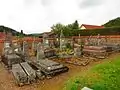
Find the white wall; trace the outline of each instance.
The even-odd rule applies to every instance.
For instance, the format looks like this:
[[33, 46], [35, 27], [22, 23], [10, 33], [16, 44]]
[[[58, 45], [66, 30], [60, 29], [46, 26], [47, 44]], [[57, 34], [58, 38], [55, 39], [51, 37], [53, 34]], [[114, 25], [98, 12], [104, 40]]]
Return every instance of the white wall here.
[[82, 29], [86, 29], [83, 25], [81, 28]]

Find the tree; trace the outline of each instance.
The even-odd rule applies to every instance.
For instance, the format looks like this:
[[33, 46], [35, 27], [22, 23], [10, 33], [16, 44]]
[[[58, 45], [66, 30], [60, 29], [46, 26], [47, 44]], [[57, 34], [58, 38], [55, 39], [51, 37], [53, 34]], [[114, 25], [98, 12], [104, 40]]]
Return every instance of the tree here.
[[120, 26], [120, 17], [119, 17], [115, 19], [113, 19], [111, 20], [103, 25], [103, 26], [108, 27], [116, 27]]
[[59, 23], [57, 24], [52, 26], [51, 28], [54, 33], [60, 35], [61, 29], [62, 31], [65, 27], [65, 26]]
[[63, 30], [64, 37], [65, 36], [73, 36], [78, 34], [79, 29], [79, 25], [77, 19], [74, 23], [66, 25], [63, 25], [59, 23], [55, 25], [54, 24], [51, 28], [54, 33], [60, 35], [61, 30]]
[[21, 30], [21, 34], [23, 34], [23, 30]]
[[71, 25], [73, 25], [73, 29], [79, 29], [79, 24], [77, 20]]
[[24, 34], [22, 29], [21, 32], [17, 35], [21, 38], [23, 38]]

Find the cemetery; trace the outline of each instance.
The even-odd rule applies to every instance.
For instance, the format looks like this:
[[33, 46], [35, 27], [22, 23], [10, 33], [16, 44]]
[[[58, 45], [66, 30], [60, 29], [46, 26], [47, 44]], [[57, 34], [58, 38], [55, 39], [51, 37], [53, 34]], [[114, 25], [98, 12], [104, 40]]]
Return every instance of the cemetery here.
[[[38, 41], [36, 41], [36, 38], [33, 38], [33, 41], [30, 43], [23, 39], [22, 41], [22, 45], [21, 42], [18, 40], [13, 40], [11, 34], [8, 34], [5, 39], [4, 43], [3, 52], [1, 56], [1, 60], [4, 65], [4, 68], [11, 73], [14, 78], [14, 81], [15, 85], [20, 86], [18, 87], [34, 84], [39, 81], [43, 81], [47, 79], [52, 79], [55, 77], [57, 77], [70, 71], [71, 71], [71, 67], [70, 66], [78, 68], [76, 67], [79, 66], [87, 66], [89, 63], [99, 61], [108, 57], [112, 54], [120, 52], [120, 40], [115, 38], [115, 40], [111, 40], [114, 38], [109, 37], [105, 37], [100, 35], [84, 37], [79, 34], [80, 35], [75, 37], [69, 38], [65, 38], [61, 30], [60, 38], [59, 36], [59, 42], [58, 40], [54, 40], [50, 42], [50, 40], [47, 34], [43, 34], [43, 38]], [[116, 38], [120, 38], [119, 36]], [[52, 42], [54, 41], [55, 43]]]

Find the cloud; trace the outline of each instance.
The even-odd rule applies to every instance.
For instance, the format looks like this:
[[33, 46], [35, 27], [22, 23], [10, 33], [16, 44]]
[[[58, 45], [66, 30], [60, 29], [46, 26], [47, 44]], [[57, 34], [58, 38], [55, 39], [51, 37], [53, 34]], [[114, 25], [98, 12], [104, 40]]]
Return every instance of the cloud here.
[[54, 24], [58, 23], [67, 24], [73, 23], [76, 20], [78, 20], [80, 24], [93, 24], [100, 25], [105, 23], [110, 20], [119, 16], [120, 16], [119, 7], [120, 9], [120, 0], [79, 0], [0, 0], [1, 1], [0, 6], [0, 12], [1, 10], [0, 17], [0, 24], [3, 25], [7, 26], [16, 30], [19, 31], [22, 29], [25, 33], [39, 33], [46, 32], [51, 30], [50, 27]]
[[41, 4], [44, 6], [48, 6], [54, 2], [56, 0], [41, 0]]
[[106, 1], [104, 0], [82, 0], [79, 4], [80, 8], [88, 8], [101, 5], [102, 4]]

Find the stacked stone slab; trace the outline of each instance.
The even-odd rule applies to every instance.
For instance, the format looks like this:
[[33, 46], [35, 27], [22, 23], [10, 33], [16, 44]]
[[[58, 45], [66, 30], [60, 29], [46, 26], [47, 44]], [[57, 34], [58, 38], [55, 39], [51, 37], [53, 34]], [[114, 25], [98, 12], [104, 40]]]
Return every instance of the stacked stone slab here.
[[63, 72], [67, 72], [68, 71], [68, 67], [64, 66], [64, 65], [51, 60], [46, 59], [44, 60], [40, 60], [37, 64], [36, 62], [36, 66], [40, 69], [41, 69], [42, 72], [47, 76], [52, 76], [59, 73]]
[[13, 65], [12, 66], [12, 70], [11, 70], [15, 79], [16, 84], [20, 86], [26, 83], [27, 81], [27, 75], [24, 71], [20, 65], [21, 64], [15, 64]]
[[22, 62], [24, 63], [20, 63], [21, 66], [27, 75], [28, 80], [28, 84], [29, 83], [35, 82], [36, 77], [36, 73], [35, 70], [33, 70], [31, 66], [26, 62]]
[[15, 54], [12, 47], [5, 47], [4, 50], [4, 52], [2, 56], [2, 61], [10, 70], [12, 66], [12, 64], [16, 64], [22, 62], [21, 58], [17, 55]]
[[53, 49], [47, 49], [44, 51], [45, 57], [49, 58], [50, 57], [56, 56], [55, 50]]
[[16, 54], [12, 54], [10, 55], [5, 55], [5, 57], [8, 63], [8, 66], [11, 70], [11, 68], [13, 64], [17, 64], [22, 62], [21, 58], [17, 55]]
[[12, 70], [11, 70], [15, 79], [17, 85], [21, 85], [28, 84], [32, 83], [36, 81], [36, 76], [39, 74], [40, 76], [40, 73], [38, 73], [38, 71], [33, 70], [31, 66], [26, 62], [23, 62], [19, 64], [13, 64], [12, 66]]
[[106, 52], [106, 47], [104, 46], [84, 46], [83, 51], [84, 55], [88, 55], [93, 56], [98, 58], [101, 57], [105, 57], [107, 53]]
[[113, 52], [111, 51], [115, 52], [119, 52], [120, 50], [120, 44], [106, 44], [107, 49], [109, 52]]
[[45, 76], [42, 74], [41, 70], [42, 69], [37, 67], [37, 63], [35, 62], [29, 62], [29, 65], [35, 70], [36, 74], [36, 80], [37, 78], [41, 80], [42, 78], [43, 80]]

